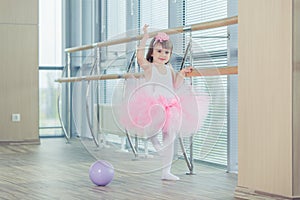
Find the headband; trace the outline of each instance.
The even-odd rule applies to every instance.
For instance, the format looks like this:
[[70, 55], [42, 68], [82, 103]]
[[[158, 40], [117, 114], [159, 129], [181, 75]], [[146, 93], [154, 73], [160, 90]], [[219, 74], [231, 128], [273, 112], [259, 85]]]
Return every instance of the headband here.
[[155, 44], [158, 40], [159, 42], [168, 41], [169, 40], [169, 36], [165, 33], [164, 32], [160, 32], [156, 34], [158, 35], [155, 36]]

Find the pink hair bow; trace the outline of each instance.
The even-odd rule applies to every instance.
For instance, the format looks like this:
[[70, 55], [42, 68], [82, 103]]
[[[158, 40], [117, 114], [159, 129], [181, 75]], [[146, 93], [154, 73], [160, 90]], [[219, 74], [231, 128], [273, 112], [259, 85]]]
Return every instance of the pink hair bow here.
[[168, 41], [169, 40], [169, 36], [165, 33], [163, 32], [159, 32], [155, 37], [155, 42], [160, 41], [158, 42]]

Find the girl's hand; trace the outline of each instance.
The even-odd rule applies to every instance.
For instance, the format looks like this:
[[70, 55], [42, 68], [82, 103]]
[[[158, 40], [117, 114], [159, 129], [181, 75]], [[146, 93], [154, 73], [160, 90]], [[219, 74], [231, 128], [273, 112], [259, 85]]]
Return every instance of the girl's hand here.
[[149, 37], [148, 33], [148, 29], [149, 25], [147, 24], [145, 24], [143, 28], [144, 36], [144, 38], [148, 39]]
[[192, 73], [193, 69], [193, 67], [191, 66], [184, 68], [179, 72], [181, 76], [182, 75], [184, 77], [185, 77], [189, 74]]
[[143, 30], [144, 34], [148, 34], [148, 29], [149, 25], [147, 24], [145, 24], [143, 28]]

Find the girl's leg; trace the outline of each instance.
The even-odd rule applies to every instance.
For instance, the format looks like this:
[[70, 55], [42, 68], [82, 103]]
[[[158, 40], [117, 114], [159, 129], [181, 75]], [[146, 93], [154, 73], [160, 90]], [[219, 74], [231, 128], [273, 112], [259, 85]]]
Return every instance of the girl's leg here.
[[153, 146], [157, 152], [159, 155], [162, 148], [162, 146], [158, 138], [157, 139], [157, 135], [156, 135], [152, 137], [151, 136], [150, 140]]
[[163, 168], [162, 173], [162, 179], [165, 180], [179, 180], [179, 177], [176, 176], [171, 173], [171, 168], [174, 155], [174, 150], [175, 134], [168, 133], [164, 133], [163, 135], [164, 137], [163, 139], [164, 145], [161, 151]]

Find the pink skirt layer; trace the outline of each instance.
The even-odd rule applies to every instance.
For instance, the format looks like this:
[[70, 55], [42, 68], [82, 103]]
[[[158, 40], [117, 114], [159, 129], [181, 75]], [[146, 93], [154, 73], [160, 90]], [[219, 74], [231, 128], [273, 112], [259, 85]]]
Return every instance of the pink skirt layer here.
[[196, 134], [205, 119], [208, 112], [209, 102], [210, 99], [208, 95], [196, 95], [193, 91], [190, 85], [183, 84], [179, 89], [174, 92], [155, 83], [147, 82], [140, 79], [129, 79], [125, 81], [125, 85], [121, 84], [116, 87], [113, 94], [112, 103], [113, 111], [116, 121], [120, 128], [127, 130], [130, 135], [134, 135], [143, 138], [149, 138], [155, 135], [161, 131], [165, 133], [172, 131], [182, 137], [187, 137]]

